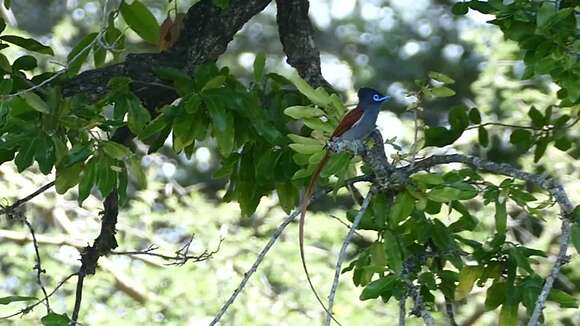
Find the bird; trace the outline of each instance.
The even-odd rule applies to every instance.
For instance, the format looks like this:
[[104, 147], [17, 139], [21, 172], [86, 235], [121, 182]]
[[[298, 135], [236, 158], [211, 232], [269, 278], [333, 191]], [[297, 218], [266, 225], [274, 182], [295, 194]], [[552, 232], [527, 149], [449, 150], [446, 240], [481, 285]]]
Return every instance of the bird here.
[[[352, 110], [347, 113], [333, 132], [330, 138], [331, 141], [339, 140], [364, 140], [376, 127], [376, 122], [382, 105], [392, 97], [385, 96], [375, 89], [364, 87], [358, 90], [358, 105]], [[327, 148], [325, 154], [311, 177], [307, 187], [305, 190], [301, 207], [301, 213], [299, 223], [299, 241], [300, 253], [303, 269], [310, 287], [316, 298], [323, 308], [334, 321], [340, 324], [326, 307], [319, 296], [313, 284], [309, 274], [305, 258], [304, 247], [304, 228], [306, 212], [312, 197], [321, 173], [331, 155], [331, 151]]]

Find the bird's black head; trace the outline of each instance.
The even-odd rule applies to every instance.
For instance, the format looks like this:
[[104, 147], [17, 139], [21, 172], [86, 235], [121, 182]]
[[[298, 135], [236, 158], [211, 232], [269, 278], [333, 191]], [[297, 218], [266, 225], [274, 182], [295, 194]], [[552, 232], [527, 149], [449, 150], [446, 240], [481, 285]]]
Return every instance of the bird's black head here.
[[365, 87], [358, 90], [359, 105], [368, 106], [379, 106], [391, 98], [390, 96], [383, 96], [381, 93], [374, 89]]

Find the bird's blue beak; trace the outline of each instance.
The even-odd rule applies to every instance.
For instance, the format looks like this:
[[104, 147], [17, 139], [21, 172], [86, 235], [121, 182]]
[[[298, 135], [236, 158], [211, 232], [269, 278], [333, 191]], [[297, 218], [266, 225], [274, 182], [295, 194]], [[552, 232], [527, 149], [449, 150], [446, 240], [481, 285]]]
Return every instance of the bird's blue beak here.
[[391, 97], [389, 96], [383, 96], [385, 97], [381, 97], [377, 100], [381, 103], [383, 103], [391, 99]]

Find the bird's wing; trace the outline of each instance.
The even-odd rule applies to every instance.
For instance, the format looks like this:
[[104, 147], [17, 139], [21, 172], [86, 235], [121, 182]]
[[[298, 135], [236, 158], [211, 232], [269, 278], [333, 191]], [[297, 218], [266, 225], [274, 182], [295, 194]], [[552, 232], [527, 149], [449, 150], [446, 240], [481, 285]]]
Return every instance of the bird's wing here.
[[341, 121], [332, 134], [331, 139], [335, 137], [339, 137], [347, 131], [352, 128], [353, 125], [358, 121], [359, 121], [363, 114], [363, 110], [358, 106], [356, 108], [348, 112]]

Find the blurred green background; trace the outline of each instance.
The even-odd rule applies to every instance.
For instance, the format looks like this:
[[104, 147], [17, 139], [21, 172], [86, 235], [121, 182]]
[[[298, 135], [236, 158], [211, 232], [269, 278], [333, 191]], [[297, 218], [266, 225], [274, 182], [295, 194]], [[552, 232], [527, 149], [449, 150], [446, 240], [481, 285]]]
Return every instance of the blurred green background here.
[[[224, 181], [212, 179], [212, 172], [218, 168], [216, 145], [209, 142], [198, 146], [191, 160], [175, 155], [169, 150], [153, 155], [143, 155], [142, 161], [147, 169], [148, 184], [145, 189], [130, 184], [130, 202], [120, 213], [118, 228], [119, 252], [143, 249], [152, 244], [158, 246], [158, 253], [172, 255], [193, 235], [191, 254], [215, 250], [222, 238], [220, 249], [209, 261], [187, 263], [182, 267], [164, 265], [162, 260], [149, 257], [111, 256], [100, 260], [100, 270], [86, 281], [80, 320], [87, 325], [207, 325], [235, 288], [285, 215], [277, 206], [277, 198], [263, 198], [257, 213], [249, 218], [242, 218], [237, 205], [220, 203]], [[450, 9], [454, 1], [434, 0], [398, 1], [312, 0], [310, 12], [321, 54], [323, 75], [352, 104], [356, 88], [363, 86], [375, 87], [394, 97], [380, 117], [379, 126], [385, 138], [397, 137], [396, 141], [404, 147], [412, 142], [412, 117], [403, 110], [410, 100], [406, 94], [416, 79], [424, 78], [429, 71], [439, 71], [455, 79], [457, 96], [427, 103], [422, 119], [429, 125], [443, 125], [446, 121], [446, 111], [454, 104], [478, 106], [485, 120], [525, 125], [527, 108], [532, 105], [542, 109], [557, 102], [555, 85], [548, 78], [520, 81], [524, 68], [517, 45], [503, 39], [500, 30], [485, 22], [491, 18], [471, 11], [467, 16], [454, 17]], [[222, 320], [222, 325], [284, 325], [319, 324], [324, 316], [307, 285], [299, 262], [297, 228], [293, 223], [284, 233], [243, 292]], [[25, 206], [24, 213], [35, 229], [41, 244], [45, 284], [49, 290], [80, 266], [78, 248], [92, 242], [99, 230], [100, 198], [92, 196], [79, 209], [75, 190], [59, 197], [52, 189]], [[13, 33], [35, 37], [52, 46], [63, 61], [70, 50], [83, 36], [99, 29], [102, 1], [68, 0], [13, 0], [12, 10], [0, 12]], [[577, 204], [580, 191], [578, 153], [566, 153], [550, 147], [546, 156], [537, 164], [533, 164], [531, 154], [519, 151], [509, 144], [509, 130], [493, 129], [489, 148], [481, 148], [476, 141], [477, 133], [466, 132], [453, 148], [437, 149], [438, 153], [460, 152], [515, 165], [533, 173], [549, 173], [557, 176]], [[345, 220], [345, 210], [353, 204], [346, 194], [339, 193], [337, 198], [328, 198], [313, 204], [307, 223], [306, 252], [315, 284], [323, 295], [329, 290], [339, 247], [348, 229], [338, 220]], [[271, 4], [238, 34], [218, 64], [230, 67], [236, 76], [249, 77], [257, 52], [267, 53], [267, 69], [285, 74], [292, 72], [283, 56], [275, 22], [275, 6]], [[34, 273], [34, 250], [25, 227], [4, 219], [0, 223], [0, 297], [13, 294], [41, 296]], [[398, 319], [398, 308], [394, 300], [385, 304], [377, 300], [359, 301], [360, 289], [353, 287], [350, 274], [345, 274], [340, 285], [335, 310], [337, 318], [346, 325], [388, 324]], [[555, 211], [547, 211], [545, 224], [531, 223], [517, 207], [510, 207], [510, 236], [531, 247], [555, 252], [559, 227]], [[7, 163], [0, 166], [0, 186], [3, 205], [25, 196], [52, 179], [33, 172], [17, 173], [15, 167]], [[456, 306], [460, 325], [497, 325], [497, 312], [485, 312], [483, 305], [483, 296], [477, 292]], [[572, 248], [573, 258], [556, 282], [576, 295], [580, 292], [580, 261]], [[545, 312], [550, 325], [580, 325], [580, 311], [562, 308], [550, 303]], [[51, 300], [55, 312], [71, 312], [74, 300], [74, 281], [68, 281]], [[483, 223], [475, 231], [484, 239], [493, 225], [491, 208], [473, 206]], [[45, 307], [40, 306], [20, 319], [3, 320], [0, 324], [36, 325]], [[145, 1], [161, 21], [169, 8], [166, 1]], [[156, 51], [135, 38], [129, 40], [127, 52]], [[362, 232], [351, 247], [353, 253], [373, 240]], [[0, 316], [16, 312], [18, 304], [0, 306]], [[44, 61], [40, 68], [51, 71], [59, 68], [57, 63]], [[442, 324], [446, 323], [442, 309], [433, 316]], [[179, 6], [184, 12], [193, 1], [180, 1]], [[423, 324], [419, 319], [409, 318], [409, 324]], [[548, 266], [549, 259], [540, 259], [543, 268]], [[577, 137], [580, 129], [570, 131]], [[11, 60], [21, 53], [13, 52]]]

